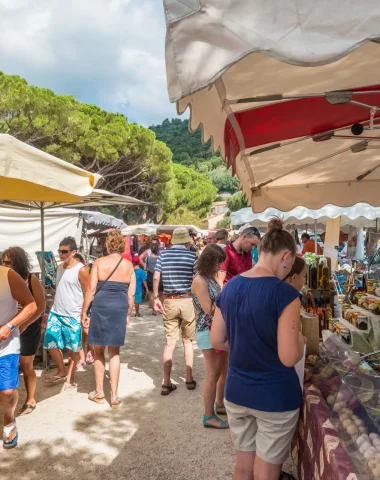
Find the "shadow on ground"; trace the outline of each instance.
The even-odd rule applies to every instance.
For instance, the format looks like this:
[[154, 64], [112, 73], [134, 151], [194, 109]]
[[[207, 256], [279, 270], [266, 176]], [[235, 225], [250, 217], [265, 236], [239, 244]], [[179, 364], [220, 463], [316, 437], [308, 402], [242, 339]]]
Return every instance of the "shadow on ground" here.
[[[201, 387], [204, 376], [203, 360], [199, 350], [195, 351], [195, 375], [199, 387], [194, 391], [187, 391], [184, 384], [183, 348], [176, 349], [173, 367], [173, 379], [178, 385], [178, 390], [167, 397], [160, 396], [161, 374], [161, 358], [164, 339], [161, 317], [146, 316], [142, 319], [134, 319], [127, 333], [127, 346], [121, 354], [122, 366], [121, 375], [128, 379], [128, 393], [122, 396], [123, 403], [118, 410], [113, 410], [106, 405], [96, 405], [88, 401], [85, 395], [93, 388], [93, 374], [91, 370], [78, 374], [78, 393], [71, 392], [67, 397], [62, 397], [61, 386], [48, 387], [39, 383], [39, 403], [37, 411], [26, 421], [19, 419], [20, 446], [13, 451], [0, 453], [0, 480], [19, 477], [23, 480], [48, 480], [86, 479], [171, 480], [224, 480], [231, 479], [233, 466], [233, 450], [228, 431], [206, 430], [201, 423], [203, 412]], [[75, 419], [64, 439], [53, 435], [56, 429], [64, 430], [64, 423], [70, 419], [70, 411]], [[43, 427], [37, 436], [33, 431], [35, 423]], [[56, 404], [64, 398], [65, 408], [57, 409]], [[140, 384], [142, 376], [146, 381], [141, 389]]]

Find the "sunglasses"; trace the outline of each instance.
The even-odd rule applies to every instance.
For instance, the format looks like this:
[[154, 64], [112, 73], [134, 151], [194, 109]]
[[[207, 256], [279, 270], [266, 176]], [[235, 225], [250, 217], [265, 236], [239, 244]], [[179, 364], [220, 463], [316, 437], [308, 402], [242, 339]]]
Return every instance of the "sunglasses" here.
[[7, 266], [11, 266], [12, 264], [12, 262], [8, 260], [3, 260], [2, 263], [2, 265]]
[[59, 254], [66, 254], [74, 250], [60, 249], [58, 251]]

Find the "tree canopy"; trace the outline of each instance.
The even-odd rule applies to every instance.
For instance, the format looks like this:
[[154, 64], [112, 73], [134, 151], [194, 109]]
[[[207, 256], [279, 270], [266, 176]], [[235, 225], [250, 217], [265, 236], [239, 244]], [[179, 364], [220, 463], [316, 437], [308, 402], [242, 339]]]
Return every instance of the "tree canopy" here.
[[189, 130], [188, 120], [174, 119], [170, 120], [166, 119], [159, 125], [151, 126], [150, 129], [154, 131], [158, 139], [166, 143], [173, 153], [173, 162], [184, 165], [208, 176], [219, 192], [225, 192], [234, 193], [238, 190], [239, 182], [237, 177], [232, 177], [231, 171], [226, 169], [225, 163], [219, 154], [213, 154], [210, 140], [206, 144], [202, 144], [201, 128], [192, 134]]
[[[0, 72], [0, 133], [6, 133], [69, 162], [103, 176], [103, 182], [100, 186], [116, 193], [133, 196], [153, 204], [151, 208], [136, 208], [120, 211], [126, 220], [141, 221], [143, 217], [147, 220], [163, 220], [175, 212], [181, 207], [196, 215], [199, 219], [205, 216], [215, 198], [216, 189], [208, 178], [194, 169], [172, 163], [172, 152], [164, 142], [157, 138], [153, 130], [128, 121], [127, 117], [121, 114], [108, 112], [94, 105], [80, 103], [72, 95], [57, 95], [51, 90], [28, 85], [27, 81], [17, 76], [9, 76]], [[211, 154], [206, 154], [207, 148], [200, 141], [199, 136], [188, 133], [189, 149], [191, 154], [194, 148], [202, 158], [212, 158]], [[178, 128], [183, 129], [183, 123], [180, 119], [177, 123]]]

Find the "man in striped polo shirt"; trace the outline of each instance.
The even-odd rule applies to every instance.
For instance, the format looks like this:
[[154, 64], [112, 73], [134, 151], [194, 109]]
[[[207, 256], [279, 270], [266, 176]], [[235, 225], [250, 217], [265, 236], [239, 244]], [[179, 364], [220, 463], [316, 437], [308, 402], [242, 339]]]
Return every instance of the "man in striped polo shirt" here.
[[[181, 329], [185, 355], [186, 377], [186, 386], [188, 390], [194, 390], [197, 386], [192, 374], [193, 364], [193, 347], [192, 343], [195, 337], [195, 315], [192, 298], [191, 289], [197, 257], [195, 252], [190, 251], [192, 240], [187, 228], [181, 227], [174, 230], [171, 242], [172, 248], [162, 251], [156, 264], [153, 283], [154, 303], [155, 310], [162, 313], [165, 330], [166, 342], [163, 355], [163, 366], [164, 380], [161, 391], [161, 395], [168, 395], [177, 388], [171, 381], [172, 361], [176, 344], [179, 339], [179, 330]], [[161, 275], [164, 289], [164, 305], [159, 298], [159, 286]]]

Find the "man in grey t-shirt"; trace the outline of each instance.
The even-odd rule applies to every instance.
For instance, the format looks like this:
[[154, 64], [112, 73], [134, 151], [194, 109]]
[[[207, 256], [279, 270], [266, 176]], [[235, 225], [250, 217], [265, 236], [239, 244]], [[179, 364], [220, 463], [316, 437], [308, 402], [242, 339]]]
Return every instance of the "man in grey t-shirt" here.
[[224, 248], [227, 244], [229, 235], [227, 230], [223, 229], [217, 231], [215, 237], [217, 242], [215, 243], [218, 245], [222, 248]]

